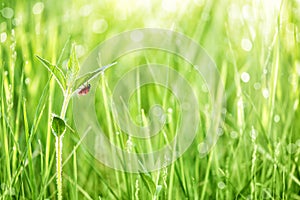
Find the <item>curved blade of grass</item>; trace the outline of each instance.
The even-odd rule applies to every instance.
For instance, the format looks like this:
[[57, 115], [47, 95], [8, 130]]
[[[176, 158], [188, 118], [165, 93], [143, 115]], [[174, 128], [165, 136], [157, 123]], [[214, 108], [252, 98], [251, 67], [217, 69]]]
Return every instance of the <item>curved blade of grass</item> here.
[[61, 88], [63, 92], [65, 91], [66, 87], [65, 78], [66, 80], [65, 76], [59, 67], [50, 63], [50, 62], [45, 59], [42, 58], [37, 55], [36, 56], [39, 60], [47, 69], [55, 78], [57, 82]]
[[156, 185], [152, 179], [151, 175], [148, 173], [142, 173], [142, 171], [139, 175], [141, 176], [143, 182], [147, 189], [149, 193], [153, 195], [154, 193], [155, 195], [156, 189]]
[[78, 59], [76, 55], [76, 48], [75, 50], [76, 45], [74, 44], [72, 44], [72, 47], [70, 57], [68, 62], [67, 67], [68, 68], [66, 76], [67, 80], [67, 87], [71, 87], [74, 83], [79, 71], [79, 64]]
[[92, 72], [87, 73], [76, 79], [75, 84], [74, 82], [74, 87], [75, 91], [81, 86], [85, 83], [93, 79], [98, 76], [101, 72], [114, 65], [118, 63], [116, 62], [113, 63], [108, 65], [107, 65], [96, 70]]

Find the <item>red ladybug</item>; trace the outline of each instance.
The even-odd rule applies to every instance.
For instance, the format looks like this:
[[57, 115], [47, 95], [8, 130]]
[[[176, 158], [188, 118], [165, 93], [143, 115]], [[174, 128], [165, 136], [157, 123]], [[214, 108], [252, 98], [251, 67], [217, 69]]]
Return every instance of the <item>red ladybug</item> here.
[[85, 95], [89, 93], [91, 86], [90, 84], [86, 84], [88, 85], [84, 86], [84, 88], [80, 89], [80, 92], [79, 90], [78, 95]]

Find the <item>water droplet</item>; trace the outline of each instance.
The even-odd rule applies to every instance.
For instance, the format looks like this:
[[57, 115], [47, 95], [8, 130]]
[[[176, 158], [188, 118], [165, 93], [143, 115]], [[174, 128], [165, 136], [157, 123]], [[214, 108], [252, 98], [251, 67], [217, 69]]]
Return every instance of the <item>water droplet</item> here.
[[268, 72], [268, 70], [267, 69], [263, 69], [263, 74], [265, 74], [265, 76]]
[[25, 84], [28, 85], [30, 82], [30, 78], [26, 78], [25, 80]]
[[247, 72], [244, 72], [241, 74], [241, 78], [244, 83], [245, 83], [249, 82], [250, 78], [250, 76]]
[[274, 122], [277, 123], [280, 121], [280, 116], [279, 115], [275, 115], [274, 118]]
[[121, 133], [118, 131], [117, 130], [116, 135], [119, 135]]
[[32, 9], [33, 14], [36, 15], [41, 14], [43, 12], [44, 8], [44, 3], [42, 2], [39, 2], [35, 3]]
[[218, 136], [222, 136], [224, 132], [224, 131], [220, 126], [217, 130], [217, 134]]
[[7, 37], [7, 36], [6, 32], [2, 32], [0, 35], [0, 42], [3, 43], [6, 41]]
[[241, 42], [241, 45], [242, 49], [248, 52], [251, 51], [252, 47], [252, 42], [247, 38], [243, 38]]
[[99, 34], [103, 33], [107, 30], [108, 26], [108, 25], [105, 19], [101, 19], [94, 21], [93, 26], [93, 32]]
[[162, 115], [163, 115], [164, 112], [161, 106], [156, 105], [152, 107], [151, 110], [154, 115], [158, 117]]
[[269, 98], [269, 90], [266, 88], [265, 87], [262, 91], [263, 96], [265, 99]]
[[167, 109], [168, 113], [173, 113], [173, 109], [171, 108], [169, 108]]
[[222, 190], [226, 187], [225, 183], [223, 181], [219, 181], [221, 182], [218, 182], [218, 188]]
[[84, 16], [89, 16], [91, 13], [93, 9], [94, 8], [90, 5], [85, 5], [81, 7], [79, 11], [79, 13], [80, 15], [86, 17]]
[[244, 5], [242, 9], [242, 12], [244, 19], [251, 20], [253, 20], [253, 17], [254, 15], [252, 11], [252, 7], [249, 5]]
[[230, 134], [231, 138], [234, 139], [238, 138], [238, 133], [235, 131], [231, 131]]
[[11, 19], [14, 15], [14, 10], [12, 8], [6, 7], [4, 8], [3, 8], [1, 12], [3, 17], [9, 19]]
[[85, 53], [85, 49], [83, 45], [76, 45], [75, 49], [77, 57], [79, 58], [83, 56]]
[[243, 108], [243, 100], [240, 98], [237, 103], [237, 105], [239, 108]]
[[226, 115], [227, 111], [227, 109], [226, 108], [222, 108], [221, 113], [225, 115]]
[[253, 86], [255, 90], [259, 90], [261, 88], [261, 84], [257, 82], [257, 84], [256, 82]]
[[200, 143], [198, 145], [198, 152], [201, 154], [206, 154], [207, 153], [209, 149], [208, 145], [204, 142]]

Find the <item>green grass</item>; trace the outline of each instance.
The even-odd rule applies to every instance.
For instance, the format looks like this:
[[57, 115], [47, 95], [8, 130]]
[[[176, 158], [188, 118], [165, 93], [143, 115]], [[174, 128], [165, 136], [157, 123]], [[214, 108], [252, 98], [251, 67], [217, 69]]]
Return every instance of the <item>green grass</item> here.
[[[0, 2], [0, 193], [0, 199], [57, 199], [55, 138], [51, 131], [52, 112], [60, 115], [64, 98], [59, 86], [35, 56], [37, 55], [63, 67], [69, 57], [69, 45], [65, 54], [60, 58], [62, 50], [69, 39], [77, 44], [77, 55], [82, 63], [91, 50], [104, 40], [124, 31], [146, 27], [168, 28], [183, 33], [204, 47], [215, 62], [219, 70], [225, 87], [226, 97], [226, 117], [222, 129], [223, 133], [215, 147], [204, 157], [199, 154], [198, 146], [205, 136], [210, 114], [209, 95], [202, 90], [204, 80], [195, 73], [190, 65], [176, 55], [154, 50], [145, 50], [129, 54], [118, 59], [118, 64], [101, 75], [96, 93], [97, 117], [104, 131], [113, 143], [128, 151], [144, 152], [161, 148], [175, 136], [177, 125], [180, 120], [180, 105], [170, 91], [156, 85], [144, 86], [131, 96], [129, 110], [134, 123], [142, 125], [149, 123], [148, 115], [151, 105], [160, 104], [166, 110], [171, 107], [173, 111], [168, 113], [168, 123], [158, 135], [146, 141], [131, 137], [121, 131], [113, 115], [111, 105], [111, 94], [114, 86], [122, 75], [137, 65], [151, 63], [158, 63], [171, 66], [187, 79], [197, 95], [200, 107], [200, 124], [197, 136], [185, 154], [169, 166], [150, 173], [126, 173], [106, 167], [89, 154], [82, 144], [82, 139], [77, 135], [73, 118], [72, 99], [66, 113], [66, 121], [75, 131], [67, 130], [63, 139], [62, 160], [62, 199], [239, 199], [300, 199], [300, 109], [299, 104], [300, 48], [300, 2], [296, 0], [282, 0], [279, 11], [272, 12], [272, 1], [213, 1], [205, 0], [181, 2], [177, 1], [176, 11], [170, 12], [162, 9], [160, 1], [154, 1], [151, 6], [144, 7], [135, 0], [123, 1], [90, 1], [88, 7], [86, 1], [45, 1], [43, 11], [39, 14], [32, 14], [38, 11], [36, 1], [13, 1], [5, 0]], [[97, 33], [97, 19], [106, 19], [107, 27], [103, 33]], [[12, 8], [15, 15], [11, 18], [3, 18], [10, 14], [2, 10], [6, 7]], [[243, 82], [241, 76], [244, 71], [250, 75], [249, 82]], [[133, 142], [133, 149], [128, 147], [128, 141]], [[84, 14], [84, 9], [92, 11]]]

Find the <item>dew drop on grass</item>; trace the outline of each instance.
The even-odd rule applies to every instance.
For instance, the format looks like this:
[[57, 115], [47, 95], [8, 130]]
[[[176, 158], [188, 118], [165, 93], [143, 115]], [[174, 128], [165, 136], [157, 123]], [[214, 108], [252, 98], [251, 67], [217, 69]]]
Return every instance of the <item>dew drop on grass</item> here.
[[241, 46], [243, 50], [248, 52], [251, 51], [252, 47], [252, 42], [247, 38], [243, 38], [241, 42]]
[[116, 135], [120, 135], [120, 132], [118, 131], [117, 130]]
[[243, 108], [243, 100], [240, 98], [237, 103], [238, 108]]
[[244, 18], [245, 19], [250, 21], [254, 20], [254, 12], [253, 14], [252, 7], [249, 5], [244, 5], [242, 9], [242, 14]]
[[81, 7], [79, 11], [79, 14], [84, 17], [89, 16], [91, 13], [93, 9], [94, 8], [90, 5], [85, 5]]
[[11, 19], [14, 15], [14, 10], [13, 9], [9, 7], [6, 7], [2, 9], [1, 12], [1, 13], [4, 18]]
[[280, 116], [276, 114], [274, 117], [274, 122], [277, 123], [280, 121]]
[[99, 19], [95, 21], [94, 21], [93, 25], [93, 29], [92, 29], [94, 33], [100, 34], [105, 32], [107, 30], [108, 26], [108, 25], [105, 19]]
[[228, 114], [227, 113], [227, 109], [226, 108], [222, 108], [221, 113], [224, 115]]
[[153, 114], [158, 117], [163, 115], [164, 112], [162, 108], [161, 107], [156, 105], [157, 106], [153, 106], [151, 110], [152, 110]]
[[202, 155], [207, 153], [209, 149], [208, 145], [204, 142], [200, 143], [198, 145], [198, 152]]
[[28, 85], [30, 82], [30, 78], [26, 78], [25, 80], [25, 84]]
[[238, 138], [238, 133], [236, 131], [232, 131], [230, 132], [230, 136], [233, 140], [234, 139]]
[[263, 71], [263, 75], [264, 73], [266, 75], [268, 72], [267, 68], [266, 70], [265, 68]]
[[253, 86], [255, 90], [259, 90], [261, 88], [261, 84], [257, 82], [253, 85]]
[[86, 52], [84, 46], [82, 45], [76, 45], [75, 49], [77, 57], [79, 58], [83, 56], [85, 53]]
[[224, 131], [220, 126], [217, 130], [217, 134], [218, 136], [222, 136], [224, 132]]
[[39, 2], [35, 3], [32, 9], [32, 11], [34, 15], [38, 15], [42, 13], [44, 9], [44, 3], [42, 2]]
[[218, 188], [222, 190], [226, 187], [225, 183], [223, 181], [219, 181], [221, 182], [218, 182]]
[[269, 90], [266, 88], [265, 87], [262, 91], [262, 94], [265, 99], [269, 98]]
[[241, 78], [244, 83], [245, 83], [249, 82], [250, 78], [250, 76], [247, 72], [244, 72], [241, 74]]
[[7, 36], [6, 32], [2, 32], [0, 35], [0, 42], [3, 43], [6, 41], [7, 37]]
[[168, 113], [173, 113], [173, 109], [171, 108], [169, 108], [167, 109]]

